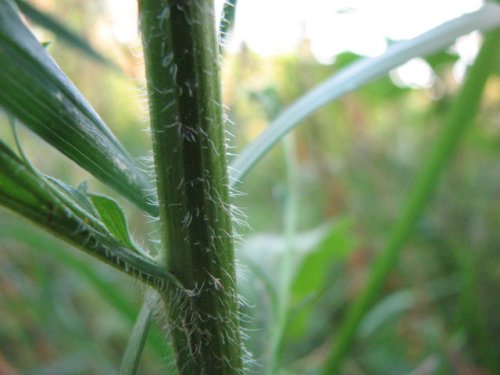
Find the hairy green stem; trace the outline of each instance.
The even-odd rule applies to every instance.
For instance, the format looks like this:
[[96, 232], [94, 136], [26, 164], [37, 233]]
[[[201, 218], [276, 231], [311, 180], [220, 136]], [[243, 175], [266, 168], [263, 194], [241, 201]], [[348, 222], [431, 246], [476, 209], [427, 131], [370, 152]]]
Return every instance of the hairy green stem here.
[[218, 50], [212, 1], [139, 0], [139, 11], [144, 51], [156, 172], [165, 267], [178, 278], [187, 290], [171, 288], [164, 298], [178, 366], [180, 374], [236, 374], [242, 371], [241, 344], [239, 328], [233, 245], [222, 112], [220, 94]]
[[222, 47], [226, 41], [228, 36], [232, 29], [234, 25], [236, 12], [237, 0], [226, 0], [223, 7], [221, 20], [219, 26], [219, 41]]
[[324, 375], [336, 374], [344, 357], [353, 342], [360, 322], [379, 294], [386, 279], [395, 264], [404, 245], [411, 234], [416, 223], [427, 204], [439, 180], [440, 175], [451, 158], [462, 135], [478, 110], [482, 93], [488, 76], [493, 70], [497, 61], [500, 42], [500, 30], [496, 30], [486, 37], [480, 52], [469, 72], [440, 135], [409, 196], [400, 218], [389, 237], [387, 244], [376, 261], [366, 287], [347, 313], [347, 317], [336, 335], [336, 339], [323, 371]]

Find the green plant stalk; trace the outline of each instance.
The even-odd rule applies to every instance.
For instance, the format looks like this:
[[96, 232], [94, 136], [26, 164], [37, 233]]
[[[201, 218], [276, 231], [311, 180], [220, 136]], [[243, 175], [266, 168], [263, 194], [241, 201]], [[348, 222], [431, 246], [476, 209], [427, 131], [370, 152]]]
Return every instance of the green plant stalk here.
[[239, 328], [233, 245], [223, 121], [220, 92], [218, 50], [212, 1], [195, 1], [139, 0], [139, 13], [143, 42], [156, 173], [165, 268], [179, 279], [186, 289], [172, 288], [163, 297], [180, 374], [239, 374], [242, 370], [242, 352]]
[[438, 183], [440, 175], [451, 158], [461, 137], [479, 109], [481, 95], [488, 77], [493, 70], [497, 61], [500, 44], [500, 29], [487, 35], [475, 62], [471, 67], [464, 83], [455, 101], [441, 134], [420, 174], [403, 210], [401, 217], [390, 235], [386, 246], [382, 251], [374, 265], [366, 287], [349, 310], [346, 318], [336, 335], [336, 339], [323, 369], [323, 374], [327, 375], [336, 374], [342, 361], [354, 340], [360, 321], [374, 302], [382, 287], [389, 273], [393, 268], [405, 243], [413, 231], [414, 226], [421, 215]]
[[481, 304], [478, 298], [477, 288], [478, 284], [476, 256], [472, 248], [464, 246], [459, 243], [453, 244], [455, 259], [457, 265], [459, 277], [460, 290], [456, 316], [457, 323], [457, 328], [465, 329], [471, 339], [472, 343], [477, 349], [480, 363], [493, 374], [499, 371], [495, 353], [495, 346], [492, 339], [491, 334], [487, 329], [485, 317], [481, 310]]
[[279, 271], [280, 276], [277, 295], [278, 299], [274, 313], [274, 317], [275, 321], [271, 330], [270, 345], [270, 354], [269, 365], [267, 369], [268, 375], [274, 375], [279, 373], [283, 351], [284, 340], [286, 329], [289, 319], [289, 313], [291, 297], [291, 290], [293, 283], [295, 271], [295, 263], [296, 255], [294, 240], [297, 228], [299, 202], [297, 160], [295, 156], [295, 138], [293, 132], [283, 139], [284, 156], [286, 165], [287, 181], [288, 190], [285, 202], [284, 218], [284, 233], [286, 241], [286, 249], [282, 259]]
[[151, 317], [154, 309], [159, 300], [159, 297], [154, 290], [151, 289], [147, 291], [145, 298], [145, 303], [143, 304], [137, 317], [131, 337], [127, 345], [124, 356], [123, 356], [118, 375], [134, 375], [136, 374], [148, 334], [148, 331], [152, 321]]

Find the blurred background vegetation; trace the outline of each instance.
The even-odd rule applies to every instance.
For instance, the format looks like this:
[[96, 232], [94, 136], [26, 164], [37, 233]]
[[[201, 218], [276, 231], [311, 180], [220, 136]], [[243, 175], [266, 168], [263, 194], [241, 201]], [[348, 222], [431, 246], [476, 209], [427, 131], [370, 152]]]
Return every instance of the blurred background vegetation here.
[[[292, 289], [283, 349], [284, 374], [309, 374], [323, 362], [331, 335], [339, 325], [348, 304], [357, 296], [374, 259], [382, 246], [434, 138], [460, 83], [453, 71], [460, 57], [451, 49], [425, 59], [433, 74], [432, 82], [421, 88], [402, 81], [394, 73], [329, 105], [307, 120], [293, 135], [288, 153], [279, 146], [248, 175], [233, 202], [245, 214], [244, 225], [237, 225], [241, 240], [236, 247], [242, 268], [240, 286], [246, 305], [247, 346], [257, 363], [266, 361], [272, 299], [265, 283], [273, 283], [286, 246], [286, 203], [291, 193], [290, 168], [297, 177], [293, 186], [297, 216], [293, 245], [300, 259]], [[430, 204], [385, 287], [384, 294], [361, 324], [356, 344], [342, 371], [346, 374], [495, 374], [500, 356], [500, 297], [497, 291], [500, 279], [500, 162], [500, 70], [488, 82], [481, 113], [462, 142], [457, 155], [447, 169]], [[4, 209], [0, 208], [0, 374], [106, 374], [115, 373], [141, 302], [141, 289], [135, 282], [73, 249]], [[149, 142], [143, 73], [139, 40], [123, 43], [113, 38], [109, 29], [110, 13], [105, 1], [39, 0], [31, 2], [62, 20], [120, 67], [119, 73], [70, 49], [53, 34], [34, 26], [40, 41], [51, 41], [49, 51], [135, 158], [141, 158], [148, 154]], [[324, 79], [361, 56], [348, 52], [341, 53], [328, 65], [314, 60], [308, 39], [304, 38], [293, 54], [270, 57], [260, 56], [242, 44], [223, 59], [224, 98], [227, 109], [230, 152], [235, 153], [258, 135], [281, 109]], [[40, 170], [75, 185], [87, 180], [90, 191], [110, 191], [20, 126], [20, 137], [25, 153]], [[164, 374], [165, 364], [160, 318], [151, 333], [140, 368], [140, 374]], [[153, 226], [135, 208], [121, 201], [128, 210], [130, 225], [140, 242], [155, 236]], [[0, 137], [14, 144], [6, 115], [0, 113]], [[286, 168], [287, 157], [293, 166]]]

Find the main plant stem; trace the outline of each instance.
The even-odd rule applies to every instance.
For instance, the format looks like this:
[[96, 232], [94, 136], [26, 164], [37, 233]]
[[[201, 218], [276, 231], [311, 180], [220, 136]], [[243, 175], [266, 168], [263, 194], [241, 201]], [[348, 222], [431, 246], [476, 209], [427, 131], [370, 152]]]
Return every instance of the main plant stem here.
[[222, 113], [220, 95], [218, 53], [212, 0], [139, 0], [139, 11], [144, 50], [159, 204], [165, 268], [181, 281], [185, 289], [170, 287], [163, 296], [168, 318], [171, 335], [176, 352], [177, 366], [181, 374], [227, 375], [241, 373], [242, 365], [232, 234]]

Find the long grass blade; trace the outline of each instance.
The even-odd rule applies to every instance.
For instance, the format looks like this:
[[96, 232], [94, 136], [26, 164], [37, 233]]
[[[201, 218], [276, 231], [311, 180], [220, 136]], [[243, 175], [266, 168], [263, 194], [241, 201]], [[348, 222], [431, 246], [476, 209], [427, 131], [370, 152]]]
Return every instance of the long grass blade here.
[[88, 41], [81, 37], [58, 20], [49, 14], [40, 10], [25, 0], [16, 0], [17, 5], [23, 14], [34, 23], [52, 32], [68, 45], [80, 51], [85, 55], [102, 64], [118, 70], [119, 68], [110, 60], [90, 45]]
[[368, 281], [366, 287], [349, 310], [345, 319], [336, 335], [336, 339], [323, 371], [324, 375], [335, 374], [338, 370], [342, 360], [352, 344], [360, 322], [377, 297], [389, 273], [395, 264], [404, 245], [411, 234], [418, 219], [423, 212], [439, 180], [440, 175], [451, 158], [464, 131], [471, 122], [478, 111], [481, 97], [488, 77], [497, 65], [500, 46], [500, 28], [485, 37], [484, 43], [476, 60], [471, 68], [450, 112], [441, 134], [437, 140], [431, 153], [421, 172], [405, 205], [400, 218], [389, 237], [387, 243], [375, 263]]
[[151, 186], [144, 174], [88, 103], [20, 19], [14, 4], [9, 0], [0, 0], [0, 82], [0, 105], [49, 143], [99, 179], [151, 214], [157, 215], [157, 207], [148, 202], [145, 197]]
[[230, 180], [233, 185], [242, 179], [252, 168], [284, 135], [299, 125], [302, 120], [330, 102], [335, 100], [350, 92], [367, 84], [382, 76], [403, 63], [413, 58], [427, 55], [440, 50], [449, 45], [457, 38], [475, 30], [487, 31], [500, 25], [500, 5], [489, 3], [479, 10], [443, 24], [413, 39], [395, 44], [379, 57], [365, 59], [355, 63], [326, 80], [299, 99], [278, 116], [262, 134], [252, 143], [231, 163], [230, 174]]
[[133, 329], [132, 334], [128, 342], [119, 370], [119, 375], [135, 375], [137, 371], [147, 337], [148, 331], [152, 321], [154, 309], [160, 300], [160, 295], [151, 289], [146, 295]]

